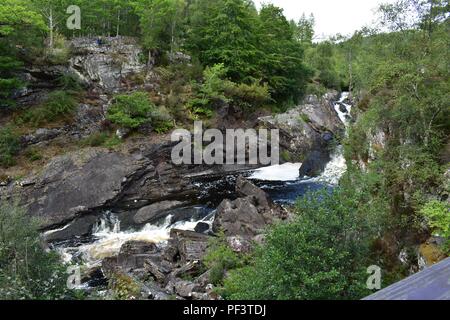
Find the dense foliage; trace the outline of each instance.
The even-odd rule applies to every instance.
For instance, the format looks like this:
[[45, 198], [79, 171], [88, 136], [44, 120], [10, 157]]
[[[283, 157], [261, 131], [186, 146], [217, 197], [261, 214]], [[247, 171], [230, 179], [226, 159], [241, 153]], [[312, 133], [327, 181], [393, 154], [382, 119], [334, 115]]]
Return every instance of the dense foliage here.
[[13, 165], [15, 162], [14, 157], [18, 152], [20, 148], [20, 139], [13, 131], [10, 127], [0, 128], [0, 167], [7, 167]]
[[[348, 169], [337, 190], [307, 195], [296, 204], [294, 220], [273, 227], [268, 233], [265, 243], [246, 256], [234, 253], [222, 237], [213, 243], [205, 261], [215, 285], [221, 287], [220, 293], [228, 299], [356, 299], [366, 295], [367, 267], [373, 264], [383, 267], [383, 285], [407, 275], [409, 270], [400, 264], [398, 257], [402, 248], [415, 248], [432, 235], [443, 238], [442, 251], [449, 253], [450, 241], [449, 184], [443, 173], [448, 172], [450, 124], [450, 79], [449, 74], [450, 48], [449, 0], [402, 0], [380, 7], [381, 25], [370, 29], [366, 28], [349, 37], [340, 36], [320, 42], [314, 42], [314, 17], [303, 16], [299, 21], [288, 21], [281, 8], [266, 4], [258, 11], [251, 0], [3, 0], [0, 6], [0, 114], [13, 115], [8, 123], [2, 121], [0, 131], [0, 167], [13, 166], [21, 149], [20, 132], [71, 120], [82, 96], [82, 86], [69, 75], [60, 78], [54, 91], [24, 110], [14, 104], [14, 99], [27, 84], [20, 71], [31, 65], [66, 65], [71, 54], [67, 39], [80, 36], [133, 36], [138, 38], [146, 53], [141, 59], [151, 67], [159, 86], [157, 90], [118, 93], [113, 98], [103, 125], [135, 130], [152, 128], [158, 133], [165, 133], [179, 122], [212, 118], [220, 107], [227, 105], [244, 116], [268, 107], [279, 110], [292, 106], [307, 93], [321, 94], [330, 89], [349, 91], [355, 106], [351, 112], [354, 119], [347, 136], [342, 137]], [[31, 221], [16, 206], [0, 206], [0, 299], [23, 298], [52, 299], [68, 297], [63, 282], [63, 270], [54, 254], [46, 252], [40, 244], [36, 221]], [[104, 147], [112, 148], [122, 142], [113, 132], [104, 130], [81, 140], [79, 146]], [[133, 280], [118, 273], [110, 284], [119, 299], [136, 297], [138, 290]], [[66, 29], [67, 9], [70, 5], [80, 6], [82, 15], [82, 27], [79, 31]], [[37, 149], [29, 148], [22, 153], [32, 162], [43, 158]], [[180, 52], [189, 55], [185, 63], [174, 63], [173, 56]], [[129, 81], [144, 83], [145, 74]]]
[[267, 237], [265, 245], [256, 251], [250, 265], [232, 272], [230, 276], [225, 280], [224, 295], [232, 299], [299, 299], [303, 300], [326, 299], [358, 299], [368, 294], [366, 287], [366, 269], [371, 265], [368, 254], [371, 241], [377, 236], [378, 217], [375, 211], [366, 212], [357, 208], [360, 204], [357, 194], [338, 190], [330, 194], [326, 191], [310, 194], [298, 201], [296, 208], [296, 216], [292, 222], [279, 224], [272, 228]]
[[67, 280], [66, 267], [60, 263], [58, 254], [55, 252], [46, 252], [42, 247], [38, 229], [38, 225], [37, 221], [30, 219], [22, 209], [16, 205], [2, 204], [0, 207], [0, 300], [7, 300], [36, 299], [43, 300], [66, 299], [73, 297], [75, 293], [67, 288]]

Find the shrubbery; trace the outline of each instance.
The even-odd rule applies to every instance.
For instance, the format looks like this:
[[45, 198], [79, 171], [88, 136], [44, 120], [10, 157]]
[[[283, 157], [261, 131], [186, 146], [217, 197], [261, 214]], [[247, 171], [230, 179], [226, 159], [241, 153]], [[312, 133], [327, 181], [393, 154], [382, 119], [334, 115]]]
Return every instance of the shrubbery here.
[[19, 152], [20, 148], [20, 139], [13, 131], [10, 127], [0, 129], [0, 166], [6, 167], [14, 165], [15, 161], [14, 156]]
[[225, 274], [228, 270], [234, 269], [238, 267], [243, 265], [243, 261], [241, 257], [237, 254], [231, 250], [227, 243], [224, 235], [223, 234], [218, 237], [212, 240], [209, 245], [208, 251], [204, 259], [204, 263], [208, 268], [210, 273], [209, 278], [210, 282], [215, 285], [222, 285]]
[[32, 299], [47, 300], [72, 298], [76, 292], [67, 289], [66, 283], [67, 281], [66, 267], [62, 265], [56, 252], [47, 252], [42, 246], [38, 230], [38, 225], [37, 221], [28, 217], [22, 208], [17, 206], [4, 203], [0, 207], [0, 300], [6, 299], [11, 300]]
[[436, 200], [432, 200], [424, 205], [420, 212], [427, 220], [434, 233], [437, 234], [445, 239], [444, 249], [450, 254], [450, 206], [448, 202], [445, 202]]
[[108, 111], [107, 115], [107, 119], [113, 123], [125, 128], [136, 129], [146, 124], [151, 124], [157, 133], [164, 133], [173, 128], [173, 121], [168, 111], [163, 107], [157, 108], [149, 99], [147, 93], [143, 92], [137, 92], [127, 95], [119, 95], [115, 97], [115, 101]]
[[253, 81], [251, 85], [243, 83], [238, 84], [231, 81], [226, 78], [227, 70], [223, 64], [217, 64], [206, 68], [203, 75], [203, 82], [195, 86], [196, 92], [195, 96], [189, 103], [192, 112], [197, 115], [204, 115], [208, 117], [212, 116], [215, 104], [220, 103], [231, 103], [238, 107], [245, 109], [251, 107], [260, 107], [268, 103], [273, 102], [271, 99], [268, 84], [261, 85], [257, 81]]
[[133, 129], [135, 129], [146, 123], [149, 123], [151, 119], [150, 116], [151, 112], [155, 110], [155, 106], [150, 101], [146, 93], [142, 92], [136, 92], [128, 95], [120, 95], [116, 96], [113, 105], [109, 109], [107, 115], [107, 119], [116, 124], [122, 127]]
[[22, 115], [20, 117], [18, 121], [20, 123], [28, 123], [34, 126], [38, 126], [58, 120], [62, 119], [64, 120], [68, 120], [72, 117], [75, 110], [77, 106], [77, 101], [73, 95], [66, 91], [59, 90], [61, 91], [55, 91], [49, 94], [46, 101], [42, 105], [27, 111]]
[[310, 194], [297, 202], [296, 209], [297, 215], [293, 221], [276, 225], [270, 231], [263, 246], [257, 249], [249, 266], [232, 271], [224, 283], [224, 297], [231, 299], [299, 299], [303, 300], [322, 299], [360, 299], [369, 293], [366, 288], [366, 270], [371, 264], [368, 253], [370, 244], [376, 233], [377, 225], [367, 213], [358, 210], [358, 200], [343, 191], [338, 190], [331, 193], [325, 191]]

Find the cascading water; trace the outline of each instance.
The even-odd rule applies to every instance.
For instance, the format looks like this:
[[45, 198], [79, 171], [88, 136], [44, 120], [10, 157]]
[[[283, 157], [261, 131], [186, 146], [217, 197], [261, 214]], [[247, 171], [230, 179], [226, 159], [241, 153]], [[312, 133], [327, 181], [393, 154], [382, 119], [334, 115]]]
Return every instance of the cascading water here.
[[[343, 147], [339, 144], [331, 156], [331, 160], [326, 166], [323, 173], [319, 177], [299, 180], [299, 169], [302, 165], [298, 163], [289, 163], [281, 165], [264, 168], [255, 171], [249, 178], [254, 181], [263, 189], [268, 192], [275, 201], [283, 203], [293, 203], [298, 197], [303, 195], [308, 191], [312, 191], [325, 188], [333, 187], [337, 185], [347, 169], [346, 161], [343, 152]], [[351, 119], [351, 112], [352, 106], [347, 103], [349, 96], [349, 92], [343, 92], [339, 100], [333, 105], [336, 112], [346, 129], [349, 127]]]
[[[173, 222], [173, 216], [169, 215], [158, 225], [147, 224], [139, 230], [122, 230], [120, 221], [114, 213], [106, 212], [92, 228], [92, 241], [77, 246], [63, 245], [56, 248], [66, 262], [83, 264], [89, 267], [95, 267], [100, 265], [102, 260], [108, 257], [117, 256], [123, 244], [129, 241], [143, 241], [163, 245], [169, 240], [171, 229], [193, 230], [199, 221], [205, 222], [211, 225], [214, 218], [214, 210], [204, 218]], [[258, 169], [243, 174], [268, 193], [277, 202], [291, 204], [300, 196], [311, 190], [317, 190], [325, 188], [331, 188], [338, 184], [340, 179], [347, 169], [342, 146], [338, 146], [333, 154], [322, 175], [316, 178], [306, 179], [299, 179], [300, 163], [287, 163], [280, 165]], [[217, 207], [218, 203], [234, 192], [235, 176], [227, 176], [222, 179], [198, 183], [198, 187], [203, 189], [204, 197], [199, 199], [205, 206]], [[351, 105], [347, 104], [349, 93], [343, 93], [340, 100], [333, 106], [339, 117], [347, 128], [350, 122]], [[215, 198], [211, 202], [211, 193]], [[46, 232], [50, 234], [58, 230]], [[221, 190], [227, 188], [231, 190]]]
[[65, 262], [80, 262], [88, 267], [93, 267], [100, 266], [103, 259], [116, 256], [119, 252], [123, 244], [130, 241], [141, 241], [158, 244], [164, 244], [170, 237], [170, 233], [172, 229], [187, 230], [194, 230], [197, 223], [201, 221], [211, 224], [212, 214], [201, 220], [180, 221], [172, 224], [172, 215], [167, 216], [161, 224], [157, 225], [147, 224], [138, 231], [132, 230], [122, 231], [120, 228], [120, 221], [114, 213], [107, 211], [93, 227], [92, 235], [95, 240], [94, 242], [75, 247], [67, 246], [62, 246], [57, 249]]

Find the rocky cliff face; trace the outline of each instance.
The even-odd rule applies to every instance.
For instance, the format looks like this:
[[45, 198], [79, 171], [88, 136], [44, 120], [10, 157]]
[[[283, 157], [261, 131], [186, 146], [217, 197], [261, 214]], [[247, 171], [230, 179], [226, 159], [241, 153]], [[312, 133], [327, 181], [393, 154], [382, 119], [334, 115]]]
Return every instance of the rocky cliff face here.
[[74, 55], [70, 60], [70, 72], [74, 73], [88, 85], [92, 86], [96, 85], [107, 92], [115, 92], [120, 90], [122, 86], [125, 86], [127, 79], [134, 75], [143, 75], [146, 67], [142, 60], [143, 53], [140, 47], [133, 38], [121, 37], [115, 38], [103, 38], [99, 39], [81, 38], [75, 39], [71, 41], [72, 50]]
[[285, 113], [273, 116], [265, 117], [259, 119], [259, 124], [264, 127], [280, 130], [280, 143], [286, 157], [291, 161], [303, 162], [301, 176], [315, 176], [321, 173], [325, 167], [326, 163], [330, 161], [331, 142], [342, 135], [345, 130], [344, 124], [339, 118], [333, 106], [340, 96], [338, 92], [332, 91], [320, 98], [313, 96], [306, 97], [304, 104], [292, 109]]

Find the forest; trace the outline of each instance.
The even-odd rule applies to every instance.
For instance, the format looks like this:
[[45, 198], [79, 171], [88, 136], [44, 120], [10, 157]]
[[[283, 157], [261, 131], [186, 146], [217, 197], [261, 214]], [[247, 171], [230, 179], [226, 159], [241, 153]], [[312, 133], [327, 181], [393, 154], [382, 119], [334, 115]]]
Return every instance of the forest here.
[[[261, 300], [351, 300], [364, 298], [373, 292], [366, 288], [367, 266], [378, 265], [383, 271], [383, 288], [406, 277], [417, 262], [399, 263], [401, 251], [418, 260], [410, 251], [434, 237], [438, 242], [421, 248], [437, 262], [450, 255], [450, 49], [450, 3], [446, 0], [401, 0], [378, 8], [379, 25], [361, 29], [350, 36], [337, 35], [325, 41], [315, 42], [314, 17], [305, 15], [298, 21], [288, 20], [281, 8], [268, 3], [258, 10], [251, 0], [2, 0], [0, 7], [0, 180], [19, 180], [57, 155], [92, 147], [117, 150], [128, 143], [115, 134], [117, 128], [126, 128], [131, 140], [139, 136], [141, 128], [150, 123], [157, 137], [201, 119], [211, 127], [217, 124], [220, 107], [225, 104], [233, 107], [239, 121], [247, 123], [258, 114], [282, 114], [297, 106], [309, 95], [322, 96], [331, 90], [348, 92], [353, 103], [352, 122], [347, 133], [336, 137], [335, 144], [342, 144], [348, 168], [337, 187], [330, 191], [312, 192], [298, 199], [292, 209], [293, 219], [268, 226], [264, 241], [245, 253], [233, 251], [222, 234], [211, 241], [204, 263], [217, 294], [226, 299]], [[112, 104], [105, 114], [107, 128], [74, 142], [48, 147], [24, 146], [21, 137], [42, 128], [52, 129], [73, 122], [78, 105], [90, 100], [92, 94], [83, 82], [69, 74], [58, 75], [46, 100], [24, 105], [16, 99], [28, 84], [21, 72], [35, 68], [67, 66], [74, 50], [69, 44], [78, 38], [88, 38], [100, 46], [114, 38], [134, 39], [142, 49], [138, 57], [139, 63], [154, 71], [158, 79], [159, 89], [146, 88], [143, 74], [127, 80], [127, 86], [140, 88], [111, 93]], [[40, 238], [41, 229], [37, 216], [32, 218], [18, 202], [5, 201], [0, 194], [0, 299], [94, 299], [99, 297], [66, 288], [65, 267], [55, 253], [44, 250]], [[131, 280], [117, 277], [112, 288], [117, 299], [128, 299], [135, 288]], [[67, 11], [71, 5], [81, 9], [81, 28], [69, 29], [66, 23], [75, 11]], [[189, 64], [173, 63], [177, 59], [189, 59]], [[286, 160], [299, 163], [303, 160], [285, 156]]]

